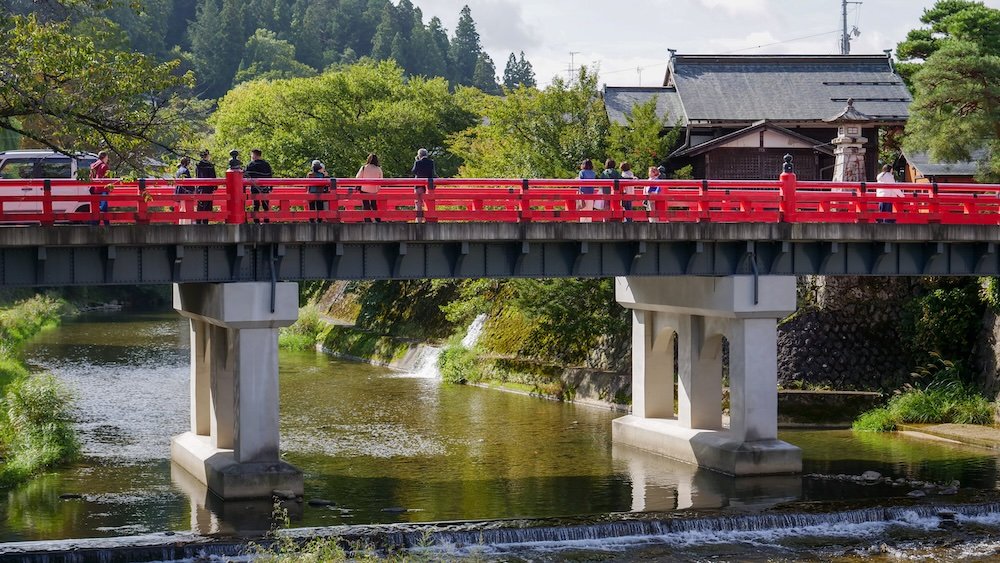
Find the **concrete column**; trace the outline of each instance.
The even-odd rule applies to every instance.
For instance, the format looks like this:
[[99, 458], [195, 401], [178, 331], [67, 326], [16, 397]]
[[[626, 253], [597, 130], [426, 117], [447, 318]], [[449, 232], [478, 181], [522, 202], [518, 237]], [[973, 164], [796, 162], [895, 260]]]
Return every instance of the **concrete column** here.
[[[669, 331], [657, 335], [653, 312], [633, 310], [632, 397], [633, 395], [632, 411], [633, 415], [642, 418], [670, 418], [674, 416], [673, 386], [673, 349], [671, 345]], [[665, 342], [653, 341], [662, 338]]]
[[706, 429], [721, 429], [721, 403], [722, 399], [720, 337], [714, 337], [706, 340], [705, 318], [699, 315], [680, 315], [681, 323], [678, 329], [679, 356], [678, 369], [678, 422], [687, 428]]
[[747, 442], [777, 439], [777, 332], [775, 319], [741, 319], [733, 321], [730, 342], [730, 433], [739, 439]]
[[192, 430], [174, 438], [171, 449], [173, 461], [222, 499], [267, 498], [277, 488], [302, 494], [302, 473], [279, 458], [278, 328], [294, 323], [297, 317], [298, 307], [297, 283], [230, 283], [226, 284], [175, 284], [174, 308], [192, 322]]
[[191, 359], [191, 383], [190, 387], [191, 395], [191, 432], [197, 435], [206, 436], [211, 435], [211, 396], [210, 367], [211, 356], [210, 352], [208, 332], [212, 326], [200, 320], [190, 319]]
[[[732, 475], [759, 475], [801, 472], [801, 450], [776, 439], [777, 418], [776, 359], [777, 351], [776, 322], [795, 310], [795, 278], [790, 276], [733, 276], [729, 277], [616, 278], [617, 302], [633, 310], [635, 334], [632, 339], [643, 360], [633, 364], [633, 406], [633, 414], [613, 420], [613, 441]], [[650, 417], [652, 381], [658, 381], [650, 372], [649, 326], [672, 325], [678, 333], [678, 414], [676, 419]], [[730, 338], [731, 428], [723, 428], [721, 414], [721, 344], [724, 336]], [[680, 490], [678, 498], [691, 495]]]
[[235, 401], [234, 397], [235, 385], [232, 340], [231, 331], [223, 327], [211, 325], [209, 330], [211, 354], [211, 409], [210, 434], [212, 447], [229, 450], [233, 448], [236, 423]]
[[243, 329], [239, 331], [236, 344], [239, 366], [235, 400], [237, 416], [233, 449], [237, 462], [279, 462], [279, 402], [277, 342], [277, 329], [262, 329]]

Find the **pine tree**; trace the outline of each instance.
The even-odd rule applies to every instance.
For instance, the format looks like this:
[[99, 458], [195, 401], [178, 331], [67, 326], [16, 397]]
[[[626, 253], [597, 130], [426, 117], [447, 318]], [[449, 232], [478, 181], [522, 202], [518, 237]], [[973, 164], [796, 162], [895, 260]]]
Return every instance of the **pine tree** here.
[[449, 48], [449, 62], [451, 74], [450, 78], [453, 85], [472, 85], [481, 49], [480, 39], [469, 6], [465, 5], [461, 11], [455, 34], [451, 41]]
[[504, 86], [509, 89], [515, 88], [519, 83], [519, 68], [517, 59], [514, 53], [512, 51], [507, 60], [505, 67], [503, 81]]
[[399, 31], [395, 14], [395, 7], [390, 3], [386, 3], [383, 8], [380, 20], [372, 40], [371, 57], [377, 60], [383, 60], [392, 58], [392, 43]]
[[523, 50], [521, 51], [518, 63], [519, 79], [519, 83], [529, 87], [536, 87], [537, 83], [533, 67], [530, 62], [526, 60]]
[[447, 33], [444, 28], [439, 18], [435, 16], [429, 21], [427, 29], [430, 35], [431, 40], [435, 46], [443, 61], [441, 64], [442, 68], [441, 73], [435, 75], [447, 78], [451, 76], [449, 58], [449, 50], [450, 44]]
[[489, 94], [500, 94], [500, 89], [496, 79], [496, 73], [495, 66], [489, 55], [484, 52], [480, 52], [473, 75], [472, 85]]

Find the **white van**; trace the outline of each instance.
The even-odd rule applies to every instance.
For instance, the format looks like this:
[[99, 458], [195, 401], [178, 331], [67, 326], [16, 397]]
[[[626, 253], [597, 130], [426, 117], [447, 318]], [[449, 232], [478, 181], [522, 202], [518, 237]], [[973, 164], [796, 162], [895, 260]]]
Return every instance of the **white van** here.
[[[72, 156], [50, 150], [35, 149], [31, 150], [13, 150], [0, 152], [0, 179], [9, 180], [44, 179], [70, 179], [89, 178], [89, 166], [98, 159], [96, 155], [88, 153]], [[0, 194], [4, 213], [41, 213], [41, 201], [22, 201], [10, 200], [10, 196], [38, 196], [42, 194], [42, 188], [38, 186], [17, 185], [13, 182], [0, 182]], [[52, 208], [57, 213], [89, 211], [89, 204], [85, 201], [55, 201]], [[52, 188], [53, 194], [90, 196], [87, 185], [59, 185]]]

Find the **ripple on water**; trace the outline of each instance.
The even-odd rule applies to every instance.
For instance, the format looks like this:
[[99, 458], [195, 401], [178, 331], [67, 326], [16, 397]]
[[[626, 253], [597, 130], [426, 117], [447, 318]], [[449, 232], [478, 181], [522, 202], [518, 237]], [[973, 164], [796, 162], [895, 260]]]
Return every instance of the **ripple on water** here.
[[296, 453], [311, 454], [321, 454], [333, 456], [366, 456], [380, 458], [427, 456], [443, 455], [448, 450], [439, 439], [410, 432], [396, 425], [372, 423], [374, 424], [354, 424], [325, 426], [327, 433], [319, 433], [320, 429], [299, 428], [291, 430], [282, 436], [282, 448]]

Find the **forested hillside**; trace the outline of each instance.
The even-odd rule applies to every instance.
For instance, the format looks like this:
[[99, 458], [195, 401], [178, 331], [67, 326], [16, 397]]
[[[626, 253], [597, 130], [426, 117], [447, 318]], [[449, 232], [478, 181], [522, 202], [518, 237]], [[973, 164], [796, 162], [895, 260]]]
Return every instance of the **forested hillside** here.
[[[450, 36], [436, 15], [425, 22], [425, 15], [408, 0], [400, 0], [397, 5], [389, 0], [145, 0], [141, 3], [116, 1], [109, 11], [95, 11], [92, 2], [88, 7], [28, 0], [12, 0], [13, 12], [62, 19], [67, 9], [77, 11], [69, 14], [80, 32], [104, 32], [106, 45], [129, 48], [161, 61], [180, 59], [184, 68], [194, 70], [197, 94], [204, 98], [219, 98], [235, 85], [256, 78], [286, 78], [312, 76], [332, 65], [352, 63], [365, 56], [378, 60], [394, 59], [409, 76], [446, 77], [453, 87], [460, 85], [474, 86], [487, 93], [500, 93], [495, 64], [482, 48], [470, 7], [463, 7], [457, 27]], [[522, 53], [518, 57], [511, 53], [503, 76], [507, 86], [535, 84], [533, 69]]]

